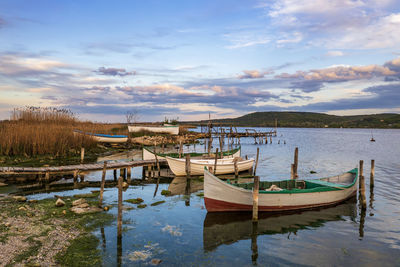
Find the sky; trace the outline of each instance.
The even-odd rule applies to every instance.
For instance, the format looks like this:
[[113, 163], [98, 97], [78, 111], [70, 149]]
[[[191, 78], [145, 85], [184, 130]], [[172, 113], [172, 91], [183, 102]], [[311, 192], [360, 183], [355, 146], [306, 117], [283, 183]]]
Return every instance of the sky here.
[[81, 119], [102, 122], [125, 122], [127, 113], [136, 113], [139, 121], [160, 121], [165, 119], [194, 120], [213, 118], [231, 118], [259, 111], [302, 111], [344, 115], [384, 113], [400, 113], [400, 0], [240, 0], [164, 1], [160, 0], [132, 1], [111, 0], [63, 1], [0, 0], [0, 119], [9, 119], [12, 109], [27, 106], [68, 108]]

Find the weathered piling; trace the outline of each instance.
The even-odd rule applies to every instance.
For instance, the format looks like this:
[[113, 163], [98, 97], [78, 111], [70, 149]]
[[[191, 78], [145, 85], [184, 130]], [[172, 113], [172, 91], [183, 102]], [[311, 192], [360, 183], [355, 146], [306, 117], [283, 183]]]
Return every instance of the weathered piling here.
[[259, 157], [259, 148], [257, 148], [256, 162], [255, 163], [253, 175], [255, 176], [256, 175], [256, 171], [258, 163]]
[[127, 170], [127, 181], [129, 185], [131, 182], [131, 169], [132, 171], [131, 167], [128, 167]]
[[[221, 139], [223, 138], [221, 137], [219, 137], [220, 152], [220, 158], [223, 158], [223, 143]], [[218, 154], [218, 149], [217, 147], [216, 154], [217, 156]]]
[[161, 173], [160, 166], [157, 154], [155, 154], [156, 163], [158, 175], [157, 175], [159, 178]]
[[114, 168], [113, 173], [114, 182], [117, 182], [117, 169], [115, 169]]
[[74, 170], [73, 174], [73, 178], [74, 186], [77, 186], [77, 180], [78, 174], [78, 170]]
[[50, 180], [50, 174], [51, 173], [47, 172], [45, 174], [45, 182], [48, 184]]
[[120, 171], [120, 176], [122, 176], [125, 181], [126, 175], [125, 168], [121, 168]]
[[363, 173], [363, 160], [360, 160], [359, 165], [360, 163], [359, 180], [359, 187], [360, 193], [359, 191], [360, 199], [360, 203], [363, 209], [367, 208], [366, 207], [365, 187], [365, 183]]
[[253, 221], [252, 224], [251, 244], [252, 256], [252, 261], [253, 265], [257, 265], [258, 251], [257, 239], [258, 233], [258, 221]]
[[81, 163], [83, 163], [85, 154], [85, 148], [83, 147], [81, 147]]
[[295, 148], [294, 157], [294, 178], [295, 180], [298, 176], [298, 147]]
[[370, 179], [370, 188], [373, 188], [374, 186], [374, 182], [375, 166], [375, 160], [373, 159], [372, 158], [371, 163]]
[[295, 175], [294, 172], [295, 174], [294, 169], [295, 169], [294, 164], [291, 164], [291, 176], [290, 174], [291, 179], [295, 179]]
[[100, 189], [99, 204], [100, 208], [102, 206], [103, 196], [104, 188], [105, 184], [106, 170], [107, 166], [107, 162], [105, 160], [102, 173], [101, 187]]
[[238, 165], [237, 167], [238, 158], [234, 158], [233, 162], [234, 162], [235, 177], [236, 178], [238, 178]]
[[[359, 163], [359, 180], [361, 180], [361, 178], [363, 175], [363, 160], [360, 160]], [[361, 184], [359, 181], [359, 189], [361, 189]]]
[[254, 221], [258, 221], [258, 203], [259, 185], [259, 178], [258, 176], [254, 176], [254, 180], [253, 195], [253, 203], [252, 220]]
[[117, 236], [121, 237], [122, 235], [122, 212], [123, 190], [122, 188], [123, 178], [121, 175], [118, 179], [118, 207], [117, 226]]
[[183, 153], [183, 148], [182, 141], [179, 141], [179, 158], [181, 158]]
[[189, 179], [190, 179], [191, 172], [190, 159], [190, 154], [187, 154], [186, 157], [185, 168], [186, 174], [186, 178]]
[[217, 162], [218, 156], [218, 149], [217, 147], [215, 155], [214, 170], [213, 169], [214, 172], [214, 176], [216, 173]]

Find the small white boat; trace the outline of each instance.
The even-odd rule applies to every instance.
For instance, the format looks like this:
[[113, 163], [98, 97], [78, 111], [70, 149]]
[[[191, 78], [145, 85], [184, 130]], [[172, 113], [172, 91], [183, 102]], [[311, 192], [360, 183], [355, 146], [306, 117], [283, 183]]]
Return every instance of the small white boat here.
[[174, 135], [178, 135], [179, 133], [179, 125], [173, 125], [165, 124], [163, 125], [158, 126], [146, 125], [128, 125], [128, 131], [131, 132], [141, 132], [146, 131], [156, 133], [164, 133]]
[[[280, 211], [306, 209], [332, 205], [343, 201], [355, 195], [357, 191], [358, 179], [358, 170], [357, 168], [343, 174], [327, 178], [304, 180], [288, 180], [272, 182], [268, 181], [261, 181], [258, 199], [258, 211]], [[243, 184], [233, 184], [221, 180], [208, 171], [204, 169], [204, 199], [206, 208], [209, 212], [232, 211], [251, 211], [253, 204], [253, 183]], [[273, 187], [280, 191], [269, 191]]]
[[123, 143], [127, 142], [128, 138], [126, 135], [112, 135], [102, 134], [88, 133], [80, 131], [74, 131], [74, 134], [80, 134], [85, 135], [92, 138], [98, 142], [109, 143]]
[[[204, 168], [206, 167], [213, 170], [215, 163], [215, 159], [190, 159], [190, 175], [202, 175], [204, 172]], [[182, 158], [173, 158], [167, 156], [166, 159], [171, 170], [177, 176], [182, 176], [186, 175], [186, 159]], [[227, 174], [235, 172], [234, 162], [234, 158], [224, 158], [222, 159], [217, 159], [216, 173], [217, 175], [222, 174]], [[244, 160], [237, 161], [237, 167], [239, 172], [251, 169], [254, 163], [254, 159], [250, 159]]]
[[[223, 154], [223, 158], [231, 158], [240, 157], [241, 153], [241, 149], [239, 146], [239, 148], [231, 150], [232, 151], [224, 151]], [[143, 148], [143, 160], [155, 160], [155, 153], [146, 148]], [[163, 159], [167, 156], [174, 158], [178, 158], [179, 157], [179, 153], [157, 153], [158, 160], [159, 159]], [[192, 159], [193, 158], [197, 158], [206, 157], [208, 153], [190, 153]], [[184, 158], [186, 154], [182, 154], [182, 158]]]

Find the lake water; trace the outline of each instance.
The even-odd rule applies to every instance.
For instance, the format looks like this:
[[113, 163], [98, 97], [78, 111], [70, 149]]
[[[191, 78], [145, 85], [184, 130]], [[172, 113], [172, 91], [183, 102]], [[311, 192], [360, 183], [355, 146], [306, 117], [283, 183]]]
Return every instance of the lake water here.
[[[191, 191], [198, 191], [185, 196], [186, 182], [175, 180], [172, 185], [160, 184], [155, 197], [155, 184], [130, 187], [123, 195], [124, 199], [141, 197], [148, 206], [139, 210], [135, 204], [123, 203], [136, 209], [123, 211], [124, 228], [122, 240], [118, 240], [116, 223], [96, 231], [95, 235], [99, 237], [104, 266], [148, 266], [153, 258], [162, 260], [160, 266], [262, 266], [289, 265], [322, 266], [362, 265], [375, 266], [400, 266], [400, 130], [372, 130], [376, 142], [370, 142], [371, 129], [278, 129], [278, 136], [273, 138], [273, 144], [254, 145], [254, 138], [241, 138], [242, 156], [255, 157], [257, 147], [261, 148], [257, 174], [263, 180], [289, 179], [295, 146], [299, 148], [299, 178], [314, 178], [334, 175], [350, 170], [358, 165], [359, 160], [364, 160], [364, 171], [366, 179], [367, 212], [361, 212], [356, 198], [331, 208], [287, 214], [261, 214], [257, 229], [252, 225], [250, 213], [235, 213], [229, 214], [207, 213], [202, 196], [198, 195], [201, 190], [201, 183], [193, 180], [190, 186]], [[105, 204], [115, 205], [117, 201], [117, 190], [108, 188], [104, 195]], [[370, 159], [375, 159], [375, 186], [372, 193], [369, 188]], [[63, 195], [71, 195], [96, 189], [87, 187], [86, 189], [65, 191]], [[160, 194], [161, 190], [170, 188], [176, 195], [165, 197]], [[100, 180], [101, 172], [89, 174], [86, 179]], [[132, 175], [137, 178], [141, 177], [141, 168], [136, 168]], [[29, 197], [41, 198], [48, 197], [53, 194], [40, 194]], [[149, 204], [165, 199], [163, 204], [154, 207]], [[116, 214], [118, 209], [114, 207], [109, 212]], [[197, 150], [204, 149], [204, 145], [196, 145]], [[216, 139], [213, 147], [219, 147]], [[111, 170], [107, 177], [112, 180]], [[193, 146], [185, 149], [192, 150]], [[315, 170], [316, 174], [309, 173]]]

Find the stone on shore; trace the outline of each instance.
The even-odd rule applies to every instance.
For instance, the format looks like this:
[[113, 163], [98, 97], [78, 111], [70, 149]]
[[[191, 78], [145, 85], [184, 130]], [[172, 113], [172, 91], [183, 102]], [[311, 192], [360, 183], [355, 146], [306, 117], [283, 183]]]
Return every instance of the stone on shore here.
[[72, 202], [72, 206], [76, 206], [80, 205], [84, 203], [88, 203], [87, 202], [85, 199], [81, 198], [81, 199], [76, 200]]
[[65, 205], [65, 202], [60, 198], [58, 198], [55, 203], [55, 204], [57, 207], [61, 207]]
[[24, 196], [13, 196], [13, 199], [19, 202], [24, 202], [28, 199]]

